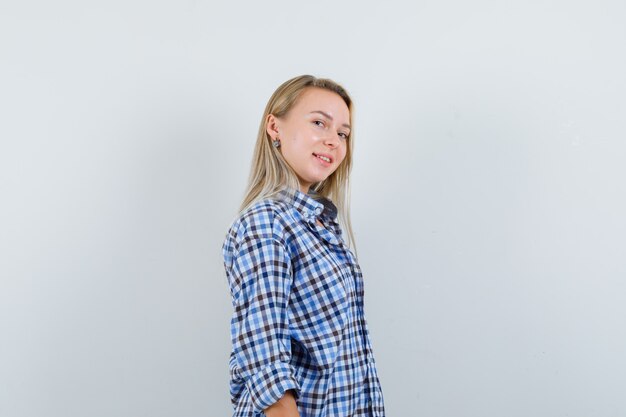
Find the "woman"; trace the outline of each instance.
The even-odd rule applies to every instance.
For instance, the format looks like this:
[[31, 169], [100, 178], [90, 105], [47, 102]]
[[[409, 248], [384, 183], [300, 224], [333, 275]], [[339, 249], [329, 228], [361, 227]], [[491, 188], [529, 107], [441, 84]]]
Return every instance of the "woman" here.
[[347, 229], [349, 243], [354, 247], [347, 202], [347, 194], [353, 144], [352, 123], [352, 102], [346, 91], [333, 81], [306, 75], [287, 80], [274, 93], [267, 104], [259, 130], [248, 187], [239, 215], [231, 225], [223, 245], [224, 263], [234, 310], [231, 322], [230, 391], [235, 417], [313, 417], [384, 416], [383, 398], [363, 309], [363, 277], [355, 256], [344, 240], [338, 218]]

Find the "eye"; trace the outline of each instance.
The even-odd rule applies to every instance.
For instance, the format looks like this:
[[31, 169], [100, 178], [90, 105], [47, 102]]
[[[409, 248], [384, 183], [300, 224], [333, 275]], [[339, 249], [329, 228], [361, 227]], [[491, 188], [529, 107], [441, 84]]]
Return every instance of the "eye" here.
[[344, 139], [348, 139], [349, 135], [345, 133], [341, 133], [343, 132], [339, 133], [340, 134], [338, 135]]
[[318, 126], [324, 126], [324, 122], [320, 120], [316, 120], [312, 122]]

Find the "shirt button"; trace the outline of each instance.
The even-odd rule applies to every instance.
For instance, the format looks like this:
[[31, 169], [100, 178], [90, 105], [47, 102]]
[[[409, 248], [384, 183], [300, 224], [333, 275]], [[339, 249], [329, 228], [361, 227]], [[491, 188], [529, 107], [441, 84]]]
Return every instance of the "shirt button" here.
[[322, 210], [322, 208], [321, 207], [317, 207], [315, 210], [315, 212], [317, 215], [321, 214]]

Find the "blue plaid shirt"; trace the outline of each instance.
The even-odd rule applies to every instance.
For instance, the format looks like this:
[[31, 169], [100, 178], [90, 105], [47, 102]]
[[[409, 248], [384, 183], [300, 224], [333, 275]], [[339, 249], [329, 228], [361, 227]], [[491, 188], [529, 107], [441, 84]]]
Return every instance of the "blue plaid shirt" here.
[[[226, 273], [234, 311], [231, 322], [230, 393], [235, 417], [255, 417], [264, 415], [263, 410], [276, 402], [290, 389], [294, 389], [300, 417], [354, 417], [359, 416], [384, 417], [384, 402], [364, 313], [362, 272], [355, 258], [342, 239], [342, 232], [336, 218], [336, 208], [330, 200], [322, 197], [315, 198], [298, 190], [283, 190], [278, 199], [266, 199], [251, 206], [235, 220], [228, 231], [222, 248]], [[318, 217], [326, 227], [316, 224]]]

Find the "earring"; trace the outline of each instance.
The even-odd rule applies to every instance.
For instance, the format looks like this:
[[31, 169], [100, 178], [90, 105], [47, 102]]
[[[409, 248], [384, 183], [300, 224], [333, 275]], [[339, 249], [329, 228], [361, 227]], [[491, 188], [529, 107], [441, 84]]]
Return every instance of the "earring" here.
[[275, 148], [279, 148], [280, 146], [280, 142], [277, 137], [274, 141], [273, 139], [273, 145]]

